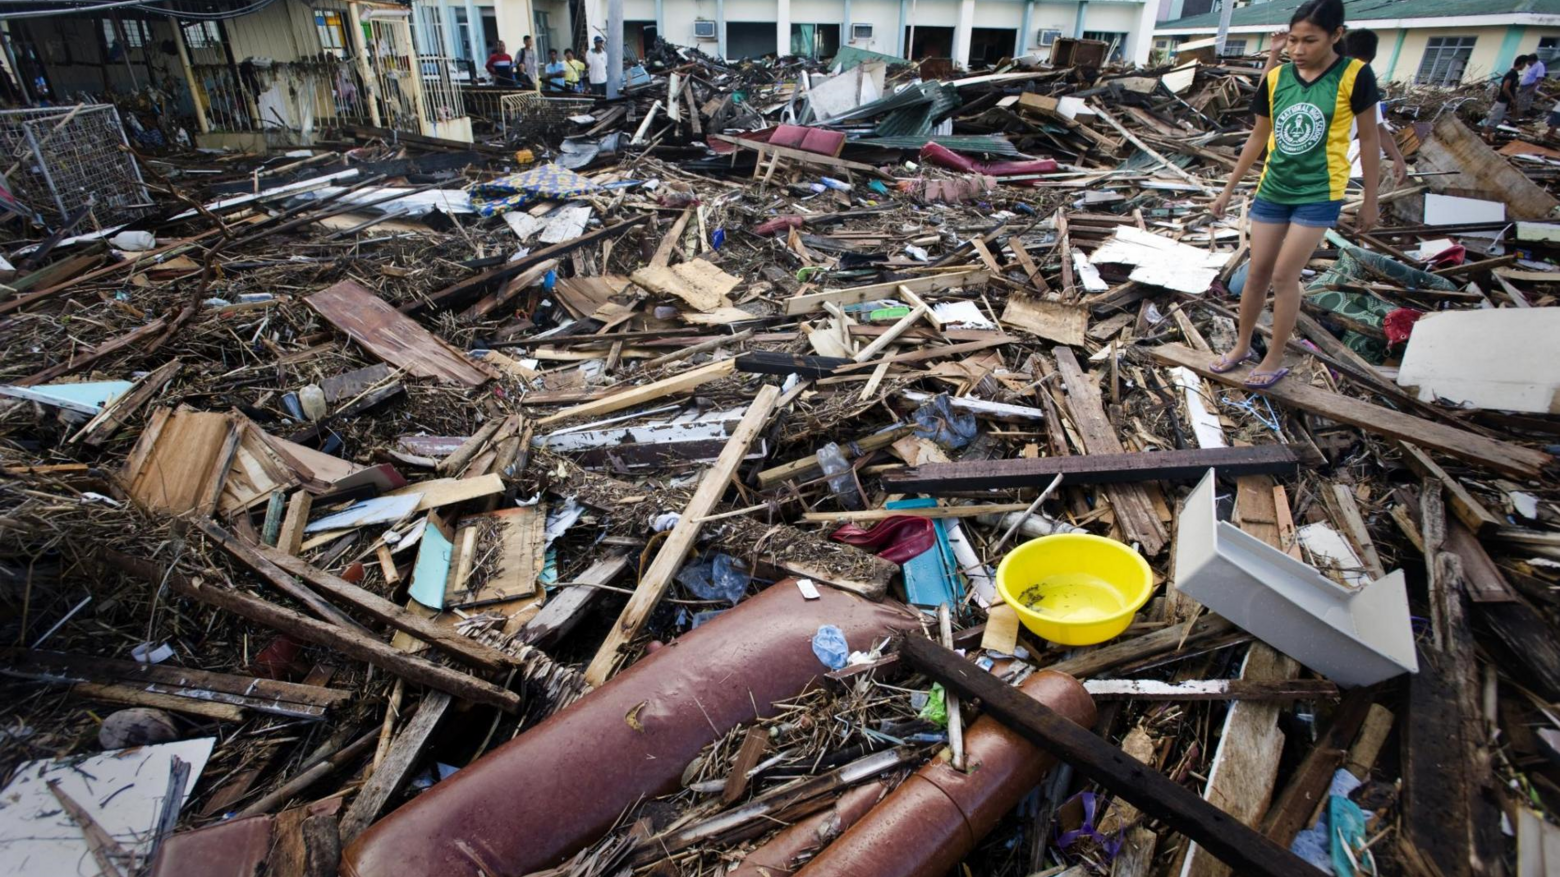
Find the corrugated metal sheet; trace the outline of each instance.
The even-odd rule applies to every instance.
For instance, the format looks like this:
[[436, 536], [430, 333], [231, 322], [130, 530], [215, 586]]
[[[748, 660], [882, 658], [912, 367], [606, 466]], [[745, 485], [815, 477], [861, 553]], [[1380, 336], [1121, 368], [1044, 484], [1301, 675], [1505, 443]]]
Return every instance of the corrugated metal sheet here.
[[892, 110], [883, 116], [876, 127], [875, 135], [885, 137], [930, 134], [935, 124], [963, 104], [956, 87], [945, 82], [922, 83], [920, 90], [928, 97], [928, 101]]

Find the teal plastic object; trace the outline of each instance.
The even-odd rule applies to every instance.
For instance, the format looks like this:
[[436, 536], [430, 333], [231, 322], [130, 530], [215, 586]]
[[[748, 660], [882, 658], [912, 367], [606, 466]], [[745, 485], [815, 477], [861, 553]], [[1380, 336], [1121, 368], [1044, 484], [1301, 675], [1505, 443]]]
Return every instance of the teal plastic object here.
[[409, 589], [410, 596], [420, 604], [430, 609], [443, 610], [445, 603], [445, 593], [452, 557], [452, 544], [439, 529], [430, 523], [424, 529]]
[[[933, 524], [937, 539], [934, 547], [900, 565], [908, 602], [919, 608], [934, 610], [945, 602], [952, 608], [957, 606], [962, 597], [962, 589], [957, 572], [958, 568], [947, 534], [947, 522], [941, 519], [933, 519]], [[895, 501], [884, 504], [887, 509], [908, 509], [931, 508], [937, 505], [936, 498], [920, 498]]]

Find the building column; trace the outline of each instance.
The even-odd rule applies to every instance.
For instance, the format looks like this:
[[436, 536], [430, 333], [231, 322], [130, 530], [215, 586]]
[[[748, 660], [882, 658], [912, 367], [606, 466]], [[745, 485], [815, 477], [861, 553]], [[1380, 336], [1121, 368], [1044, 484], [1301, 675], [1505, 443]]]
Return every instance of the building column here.
[[952, 49], [952, 58], [957, 67], [968, 68], [971, 49], [971, 40], [975, 14], [975, 0], [961, 0]]
[[854, 41], [852, 38], [852, 19], [851, 0], [844, 0], [842, 32], [840, 42], [840, 46], [853, 45]]
[[1517, 55], [1517, 48], [1525, 35], [1526, 25], [1511, 25], [1507, 30], [1494, 62], [1493, 73], [1500, 76], [1511, 67]]
[[[194, 73], [188, 51], [182, 23], [178, 20], [170, 18], [177, 51], [190, 93], [199, 132], [203, 134], [210, 133], [210, 127], [203, 100], [203, 90]], [[19, 85], [25, 85], [21, 72], [17, 68], [8, 43], [5, 48], [8, 63], [15, 75]]]
[[[382, 126], [376, 95], [378, 88], [378, 83], [369, 61], [370, 48], [365, 39], [360, 7], [357, 2], [349, 2], [348, 7], [349, 20], [351, 27], [348, 40], [355, 59], [355, 64], [361, 83], [361, 93], [368, 109], [372, 125], [377, 128]], [[227, 35], [224, 29], [224, 40]]]
[[907, 44], [906, 35], [906, 30], [908, 23], [908, 10], [909, 0], [900, 0], [900, 11], [895, 41], [896, 49], [896, 56], [909, 59], [912, 46]]
[[[1085, 31], [1088, 4], [1087, 0], [1080, 0], [1077, 7], [1074, 34], [1074, 39], [1082, 39]], [[1149, 5], [1146, 1], [1145, 6]]]
[[[664, 9], [664, 0], [655, 0], [655, 19], [658, 38], [666, 40]], [[650, 47], [645, 47], [647, 51]]]
[[716, 24], [718, 57], [722, 60], [726, 60], [727, 46], [725, 9], [724, 0], [716, 0]]
[[790, 0], [776, 0], [776, 45], [777, 57], [783, 57], [791, 53], [791, 15]]
[[1395, 71], [1406, 36], [1406, 28], [1398, 29], [1392, 53], [1384, 76], [1379, 78], [1384, 82], [1389, 82], [1394, 81]]
[[442, 43], [435, 50], [452, 59], [459, 57], [459, 38], [458, 21], [450, 4], [449, 0], [439, 0], [438, 11], [441, 23]]
[[1034, 0], [1026, 0], [1023, 12], [1021, 28], [1019, 32], [1014, 51], [1014, 59], [1027, 54], [1027, 48], [1033, 38], [1033, 22]]
[[1144, 0], [1136, 26], [1128, 37], [1124, 52], [1125, 58], [1128, 62], [1143, 67], [1148, 65], [1153, 45], [1154, 31], [1157, 20], [1157, 0]]
[[465, 7], [468, 25], [468, 38], [472, 61], [475, 69], [481, 69], [485, 63], [488, 52], [486, 46], [483, 19], [480, 9], [473, 0], [465, 0]]
[[[508, 53], [512, 56], [516, 56], [523, 43], [523, 36], [533, 34], [534, 19], [530, 0], [496, 0], [494, 6], [499, 39], [505, 42]], [[585, 4], [589, 23], [593, 29], [598, 20], [593, 15], [601, 4], [588, 0]], [[604, 7], [602, 7], [601, 29], [591, 31], [604, 33]]]

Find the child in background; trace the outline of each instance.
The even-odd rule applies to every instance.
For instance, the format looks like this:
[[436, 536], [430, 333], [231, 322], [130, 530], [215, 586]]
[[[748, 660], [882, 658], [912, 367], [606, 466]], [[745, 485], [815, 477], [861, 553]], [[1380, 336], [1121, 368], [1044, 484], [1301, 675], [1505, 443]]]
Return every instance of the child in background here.
[[[1384, 102], [1378, 104], [1377, 116], [1379, 128], [1379, 138], [1383, 148], [1392, 162], [1392, 178], [1395, 186], [1401, 186], [1405, 181], [1407, 172], [1405, 160], [1396, 144], [1386, 120], [1386, 110]], [[1344, 54], [1370, 64], [1375, 60], [1379, 41], [1377, 34], [1369, 29], [1350, 30], [1344, 40]]]

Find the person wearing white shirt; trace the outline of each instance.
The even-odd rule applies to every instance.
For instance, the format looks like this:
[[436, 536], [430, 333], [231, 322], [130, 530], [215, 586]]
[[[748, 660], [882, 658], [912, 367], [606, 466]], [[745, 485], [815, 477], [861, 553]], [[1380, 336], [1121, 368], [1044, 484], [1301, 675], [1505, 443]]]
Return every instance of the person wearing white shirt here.
[[1517, 112], [1519, 117], [1527, 115], [1531, 110], [1539, 84], [1547, 74], [1546, 66], [1536, 53], [1527, 56], [1529, 65], [1521, 75], [1519, 84]]
[[594, 38], [593, 46], [586, 54], [586, 61], [590, 93], [602, 96], [606, 96], [607, 72], [607, 56], [604, 37], [598, 35]]

